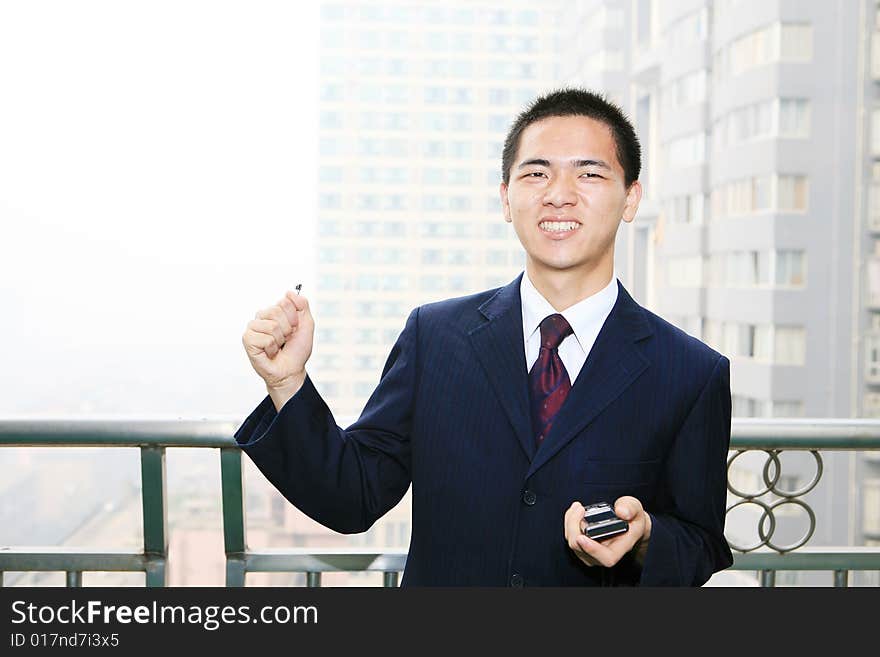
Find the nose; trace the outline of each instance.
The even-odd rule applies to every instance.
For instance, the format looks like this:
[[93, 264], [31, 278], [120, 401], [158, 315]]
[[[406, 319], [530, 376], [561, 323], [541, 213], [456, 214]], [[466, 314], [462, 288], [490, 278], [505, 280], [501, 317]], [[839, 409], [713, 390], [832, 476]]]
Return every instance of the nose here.
[[556, 207], [561, 207], [573, 205], [577, 203], [576, 183], [570, 176], [564, 175], [553, 176], [548, 186], [545, 189], [544, 204]]

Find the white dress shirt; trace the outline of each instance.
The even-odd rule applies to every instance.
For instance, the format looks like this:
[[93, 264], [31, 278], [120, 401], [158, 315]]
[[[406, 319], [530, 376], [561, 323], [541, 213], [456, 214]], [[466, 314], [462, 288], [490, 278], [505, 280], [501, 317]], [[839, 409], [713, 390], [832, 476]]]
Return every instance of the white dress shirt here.
[[573, 330], [573, 334], [566, 337], [558, 348], [558, 352], [573, 385], [604, 323], [616, 302], [618, 294], [617, 277], [613, 276], [607, 286], [589, 297], [560, 312], [555, 310], [551, 304], [541, 295], [530, 280], [527, 272], [524, 272], [521, 282], [522, 320], [527, 368], [530, 371], [538, 356], [540, 348], [540, 324], [543, 319], [558, 312], [567, 320]]

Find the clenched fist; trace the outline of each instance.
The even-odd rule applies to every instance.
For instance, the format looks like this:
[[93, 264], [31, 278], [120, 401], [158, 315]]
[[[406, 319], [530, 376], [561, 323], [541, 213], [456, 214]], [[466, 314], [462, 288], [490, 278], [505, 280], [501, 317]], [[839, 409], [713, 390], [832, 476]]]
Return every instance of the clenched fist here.
[[259, 376], [265, 381], [268, 392], [278, 411], [300, 389], [306, 377], [305, 366], [313, 348], [314, 324], [307, 299], [289, 290], [277, 304], [257, 312], [254, 319], [249, 322], [242, 337], [242, 341], [251, 364]]

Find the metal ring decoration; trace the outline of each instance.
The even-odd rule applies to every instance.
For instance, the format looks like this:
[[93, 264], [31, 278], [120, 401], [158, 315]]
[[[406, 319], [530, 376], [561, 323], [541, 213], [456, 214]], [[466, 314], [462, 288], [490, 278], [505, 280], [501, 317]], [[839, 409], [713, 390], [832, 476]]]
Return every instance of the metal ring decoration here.
[[[761, 540], [754, 545], [746, 547], [741, 547], [736, 545], [727, 539], [728, 544], [731, 549], [744, 553], [752, 551], [768, 543], [768, 540], [772, 535], [776, 528], [776, 520], [771, 508], [765, 503], [755, 499], [743, 499], [727, 508], [725, 515], [737, 507], [748, 504], [753, 504], [762, 508], [763, 512], [760, 520], [758, 524], [759, 535]], [[763, 530], [763, 525], [765, 518], [769, 518], [770, 522], [770, 532], [765, 536]]]
[[[773, 503], [765, 512], [758, 524], [758, 531], [763, 543], [772, 549], [780, 553], [790, 552], [804, 545], [811, 537], [814, 532], [816, 523], [815, 515], [811, 507], [799, 499], [783, 498]], [[809, 527], [807, 531], [800, 540], [787, 546], [778, 546], [772, 543], [770, 539], [776, 526], [776, 521], [773, 513], [774, 509], [787, 504], [793, 504], [802, 507], [807, 513], [809, 520]], [[768, 516], [771, 521], [771, 526], [770, 531], [766, 536], [763, 529], [764, 521]]]
[[[729, 492], [742, 499], [726, 509], [725, 516], [736, 507], [746, 504], [755, 504], [763, 509], [757, 528], [760, 541], [753, 545], [745, 547], [738, 546], [728, 541], [729, 546], [734, 550], [745, 553], [766, 545], [767, 547], [780, 553], [790, 552], [806, 544], [813, 535], [816, 525], [816, 517], [811, 507], [804, 500], [796, 499], [814, 489], [820, 480], [823, 473], [823, 460], [818, 450], [809, 450], [816, 462], [816, 474], [808, 484], [797, 490], [789, 491], [779, 488], [778, 484], [782, 474], [782, 466], [779, 456], [783, 450], [764, 449], [768, 457], [761, 472], [765, 488], [755, 493], [745, 493], [736, 489], [730, 482], [730, 468], [735, 459], [746, 452], [755, 450], [738, 450], [727, 462], [728, 479], [727, 486]], [[807, 514], [809, 521], [809, 526], [805, 534], [795, 543], [784, 546], [778, 546], [772, 543], [772, 538], [777, 526], [774, 510], [786, 504], [794, 504], [803, 508]], [[780, 498], [771, 504], [756, 499], [770, 493]], [[771, 463], [775, 468], [774, 476], [770, 476]], [[769, 529], [764, 529], [769, 519]]]
[[[780, 489], [776, 486], [780, 477], [781, 465], [778, 459], [776, 459], [777, 469], [777, 474], [771, 485], [768, 474], [770, 461], [768, 460], [765, 464], [763, 475], [765, 484], [769, 486], [768, 491], [784, 498], [793, 498], [802, 496], [813, 489], [818, 483], [823, 473], [823, 462], [821, 456], [817, 450], [809, 450], [816, 462], [817, 471], [815, 476], [810, 483], [798, 490], [794, 491], [787, 491]], [[777, 456], [782, 450], [776, 452]]]
[[[756, 493], [749, 494], [739, 491], [730, 484], [730, 477], [729, 473], [731, 464], [741, 455], [753, 450], [738, 450], [733, 456], [728, 459], [727, 466], [727, 487], [730, 492], [744, 500], [750, 500], [764, 495], [772, 490], [778, 482], [781, 472], [781, 465], [778, 458], [776, 450], [761, 450], [768, 454], [769, 458], [765, 465], [764, 472], [764, 479], [766, 488]], [[776, 475], [773, 481], [769, 481], [767, 474], [771, 462], [775, 463], [776, 467]]]

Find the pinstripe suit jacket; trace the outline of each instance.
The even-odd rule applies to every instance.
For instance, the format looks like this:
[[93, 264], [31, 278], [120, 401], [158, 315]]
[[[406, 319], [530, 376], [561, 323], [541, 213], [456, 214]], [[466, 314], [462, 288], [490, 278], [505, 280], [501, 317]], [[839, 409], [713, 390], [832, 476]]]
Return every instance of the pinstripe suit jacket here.
[[[537, 449], [531, 433], [519, 290], [521, 275], [505, 287], [419, 307], [412, 312], [387, 361], [379, 383], [357, 422], [342, 430], [309, 379], [278, 413], [267, 396], [234, 435], [241, 447], [288, 500], [315, 520], [340, 533], [363, 532], [399, 501], [412, 483], [412, 537], [402, 585], [498, 586], [509, 585], [699, 585], [733, 561], [723, 534], [731, 408], [728, 359], [635, 303], [620, 283], [618, 298], [547, 437]], [[623, 495], [636, 496], [651, 515], [654, 528], [642, 567], [628, 554], [614, 568], [587, 567], [576, 558], [563, 539], [563, 515], [572, 502], [613, 501]]]

